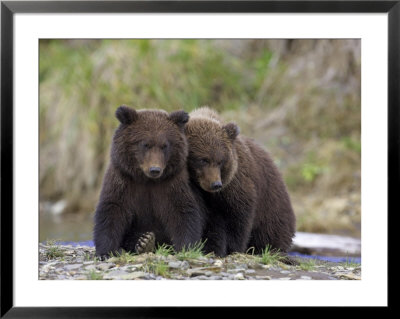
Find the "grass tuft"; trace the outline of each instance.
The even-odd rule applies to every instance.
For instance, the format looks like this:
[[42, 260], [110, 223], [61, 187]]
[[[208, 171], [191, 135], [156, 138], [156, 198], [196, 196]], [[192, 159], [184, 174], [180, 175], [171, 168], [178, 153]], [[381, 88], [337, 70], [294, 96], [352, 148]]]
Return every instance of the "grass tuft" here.
[[103, 275], [100, 273], [98, 273], [94, 270], [92, 270], [88, 272], [87, 276], [88, 280], [101, 280], [103, 279]]
[[158, 245], [155, 252], [155, 255], [166, 256], [170, 255], [174, 253], [174, 250], [172, 246], [171, 245], [163, 244], [162, 245]]
[[298, 259], [299, 263], [298, 267], [299, 266], [301, 270], [308, 271], [314, 269], [317, 264], [316, 260], [310, 258], [306, 260], [299, 260]]
[[49, 259], [53, 259], [57, 258], [64, 257], [64, 254], [62, 249], [58, 246], [57, 245], [55, 240], [47, 240], [46, 243], [47, 246], [49, 246], [47, 251], [46, 253], [46, 257]]
[[272, 264], [272, 265], [276, 264], [282, 260], [284, 259], [284, 258], [278, 250], [275, 250], [270, 247], [272, 246], [267, 245], [265, 249], [263, 250], [259, 258], [260, 258], [260, 262], [263, 264]]
[[107, 260], [110, 261], [120, 264], [125, 264], [134, 263], [137, 255], [136, 254], [124, 251], [123, 251], [121, 252], [111, 253], [111, 257]]
[[187, 247], [182, 248], [182, 250], [178, 252], [175, 253], [175, 255], [178, 260], [195, 259], [200, 257], [204, 257], [203, 249], [206, 241], [201, 241]]

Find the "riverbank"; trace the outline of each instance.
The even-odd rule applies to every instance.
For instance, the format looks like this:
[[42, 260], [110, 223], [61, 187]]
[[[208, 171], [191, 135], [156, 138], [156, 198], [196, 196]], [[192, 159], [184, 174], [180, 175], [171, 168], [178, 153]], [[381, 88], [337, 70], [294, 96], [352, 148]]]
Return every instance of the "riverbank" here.
[[299, 265], [292, 266], [282, 263], [280, 257], [268, 252], [262, 255], [236, 254], [221, 258], [210, 255], [204, 256], [196, 250], [173, 253], [166, 247], [160, 248], [154, 253], [135, 255], [125, 253], [102, 261], [96, 257], [94, 247], [87, 246], [57, 245], [53, 243], [39, 244], [39, 280], [135, 280], [139, 279], [148, 280], [361, 280], [361, 265], [350, 261], [335, 263], [307, 258], [294, 257]]

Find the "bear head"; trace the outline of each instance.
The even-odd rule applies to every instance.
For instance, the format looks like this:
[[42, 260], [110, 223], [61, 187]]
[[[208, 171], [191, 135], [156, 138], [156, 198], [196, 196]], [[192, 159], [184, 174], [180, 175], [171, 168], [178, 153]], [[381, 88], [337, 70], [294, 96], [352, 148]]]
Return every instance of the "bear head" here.
[[235, 145], [236, 138], [239, 133], [239, 129], [237, 125], [233, 123], [229, 123], [224, 125], [212, 118], [196, 117], [190, 119], [185, 128], [185, 133], [187, 137], [189, 146], [188, 166], [191, 177], [204, 190], [208, 192], [216, 192], [221, 190], [230, 183], [237, 170], [238, 163], [238, 158]]
[[116, 111], [116, 117], [121, 122], [114, 135], [111, 150], [111, 160], [114, 166], [123, 173], [137, 179], [151, 180], [155, 181], [169, 178], [185, 168], [188, 149], [186, 138], [184, 132], [184, 126], [188, 121], [189, 117], [187, 113], [183, 111], [178, 111], [170, 113], [160, 110], [141, 110], [137, 111], [127, 106], [120, 106]]

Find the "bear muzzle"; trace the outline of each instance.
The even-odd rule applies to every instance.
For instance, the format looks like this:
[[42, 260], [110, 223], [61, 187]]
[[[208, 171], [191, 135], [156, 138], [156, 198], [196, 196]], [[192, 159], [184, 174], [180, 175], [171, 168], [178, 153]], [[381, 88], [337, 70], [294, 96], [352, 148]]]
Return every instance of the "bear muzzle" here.
[[212, 183], [211, 182], [210, 189], [213, 191], [217, 191], [221, 189], [222, 187], [222, 182], [220, 181], [216, 181]]
[[152, 178], [157, 178], [161, 176], [162, 175], [162, 171], [163, 171], [160, 167], [156, 166], [151, 166], [148, 170], [148, 174], [149, 174], [148, 176]]

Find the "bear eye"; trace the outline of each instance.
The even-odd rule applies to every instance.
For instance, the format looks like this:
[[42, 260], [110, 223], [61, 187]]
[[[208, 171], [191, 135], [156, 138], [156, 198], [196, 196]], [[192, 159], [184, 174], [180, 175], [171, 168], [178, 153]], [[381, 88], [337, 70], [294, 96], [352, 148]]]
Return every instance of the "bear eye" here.
[[200, 160], [199, 158], [199, 163], [205, 165], [203, 164], [208, 164], [211, 162], [206, 158], [201, 158]]
[[167, 148], [167, 144], [163, 144], [161, 147], [162, 150], [165, 150]]
[[143, 147], [147, 149], [150, 148], [150, 144], [145, 142], [141, 145], [143, 145]]

